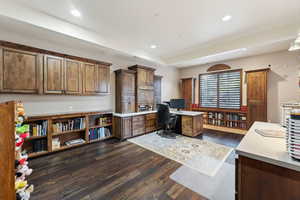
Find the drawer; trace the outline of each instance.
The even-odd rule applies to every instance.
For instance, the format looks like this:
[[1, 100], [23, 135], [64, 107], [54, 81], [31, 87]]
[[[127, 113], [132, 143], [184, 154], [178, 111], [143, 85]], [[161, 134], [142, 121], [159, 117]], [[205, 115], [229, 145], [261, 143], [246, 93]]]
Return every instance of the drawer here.
[[133, 122], [142, 122], [140, 121], [144, 122], [145, 120], [145, 116], [143, 115], [139, 115], [141, 116], [133, 116], [132, 119]]
[[155, 116], [158, 114], [154, 113], [150, 113], [152, 114], [147, 114], [146, 116], [146, 120], [148, 120], [155, 119], [155, 121], [157, 117]]

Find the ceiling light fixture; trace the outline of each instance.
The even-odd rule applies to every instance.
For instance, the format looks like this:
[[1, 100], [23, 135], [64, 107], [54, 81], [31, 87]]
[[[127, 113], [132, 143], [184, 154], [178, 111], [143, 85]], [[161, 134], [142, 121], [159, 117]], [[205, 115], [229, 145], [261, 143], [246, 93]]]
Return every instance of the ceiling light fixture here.
[[150, 48], [155, 49], [158, 47], [155, 45], [151, 45]]
[[71, 14], [76, 17], [81, 17], [81, 13], [76, 9], [72, 9], [74, 10], [71, 10]]
[[225, 15], [222, 19], [222, 21], [226, 22], [227, 21], [231, 20], [232, 18], [232, 16], [230, 15]]

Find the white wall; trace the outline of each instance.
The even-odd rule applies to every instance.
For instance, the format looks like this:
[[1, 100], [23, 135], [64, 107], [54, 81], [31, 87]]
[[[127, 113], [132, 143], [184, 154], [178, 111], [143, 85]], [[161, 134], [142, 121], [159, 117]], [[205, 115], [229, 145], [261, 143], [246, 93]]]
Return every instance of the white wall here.
[[114, 110], [115, 106], [115, 81], [114, 70], [121, 68], [125, 68], [132, 65], [139, 64], [156, 68], [155, 74], [163, 76], [162, 83], [162, 100], [167, 100], [171, 98], [175, 98], [179, 96], [178, 82], [179, 78], [178, 70], [177, 69], [157, 64], [144, 60], [119, 53], [108, 49], [108, 50], [103, 49], [82, 41], [55, 33], [49, 33], [49, 31], [45, 31], [39, 30], [38, 34], [34, 35], [25, 33], [24, 31], [22, 35], [9, 31], [5, 31], [1, 28], [0, 33], [0, 40], [4, 40], [29, 45], [36, 47], [60, 52], [72, 55], [90, 58], [113, 63], [111, 67], [111, 85], [112, 95], [106, 96], [72, 96], [50, 95], [27, 95], [19, 94], [15, 95], [9, 94], [0, 94], [0, 102], [12, 100], [20, 100], [24, 102], [25, 108], [28, 115], [52, 113], [74, 111], [79, 111]]
[[[247, 70], [266, 68], [271, 64], [271, 70], [269, 74], [268, 93], [268, 120], [275, 122], [280, 122], [280, 103], [292, 101], [300, 101], [300, 92], [299, 85], [300, 59], [300, 52], [295, 52], [282, 51], [273, 53], [261, 55], [221, 62], [232, 67], [232, 69], [238, 69], [242, 68], [244, 71]], [[198, 77], [198, 74], [207, 72], [207, 68], [218, 63], [211, 63], [213, 64], [208, 64], [180, 69], [180, 78], [194, 77], [192, 76]], [[246, 91], [246, 87], [245, 80], [242, 81], [244, 82], [243, 89], [243, 105], [246, 105], [247, 100]], [[196, 87], [196, 103], [198, 103], [198, 81]]]

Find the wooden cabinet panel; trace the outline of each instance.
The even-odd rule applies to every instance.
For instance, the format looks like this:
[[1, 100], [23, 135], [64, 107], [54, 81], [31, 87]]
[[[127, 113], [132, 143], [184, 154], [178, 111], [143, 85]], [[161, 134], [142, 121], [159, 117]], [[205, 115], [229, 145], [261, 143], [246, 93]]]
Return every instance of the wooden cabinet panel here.
[[249, 126], [250, 126], [256, 121], [267, 121], [267, 90], [268, 74], [269, 68], [264, 70], [249, 71], [246, 73], [247, 77], [246, 76], [247, 84], [247, 96], [248, 116]]
[[162, 77], [160, 76], [154, 76], [154, 109], [156, 109], [156, 105], [161, 103], [161, 85]]
[[195, 80], [196, 79], [192, 78], [181, 79], [181, 94], [183, 99], [184, 97], [185, 101], [185, 106], [187, 110], [190, 110], [192, 105], [194, 102], [194, 94]]
[[136, 116], [132, 117], [132, 136], [141, 135], [139, 134], [144, 134], [145, 132], [145, 116], [143, 115], [139, 115], [141, 116]]
[[300, 193], [299, 186], [300, 188], [300, 172], [286, 168], [281, 167], [264, 162], [248, 158], [243, 156], [239, 156], [238, 160], [237, 181], [237, 192], [238, 200], [295, 200], [299, 199]]
[[84, 63], [83, 66], [83, 90], [84, 94], [95, 94], [93, 95], [102, 94], [108, 94], [110, 91], [110, 68], [105, 66], [98, 65], [89, 63]]
[[81, 62], [80, 62], [73, 60], [66, 60], [65, 67], [66, 65], [65, 74], [65, 92], [68, 94], [81, 94], [82, 92], [82, 77]]
[[135, 112], [135, 72], [131, 70], [125, 70], [122, 69], [115, 71], [116, 77], [116, 112], [119, 113], [130, 113]]
[[109, 93], [110, 91], [110, 68], [106, 66], [103, 66], [99, 65], [98, 68], [98, 82], [97, 80], [98, 86], [98, 92], [101, 93]]
[[155, 113], [150, 113], [152, 114], [147, 114], [145, 118], [146, 118], [146, 131], [147, 133], [155, 131], [157, 128], [157, 114]]
[[44, 58], [44, 93], [49, 94], [60, 94], [64, 93], [64, 78], [65, 80], [64, 73], [64, 59], [60, 57], [58, 57], [46, 55]]
[[134, 112], [135, 108], [135, 96], [123, 96], [121, 101], [122, 107], [122, 113], [130, 113]]
[[83, 85], [84, 93], [87, 94], [96, 94], [98, 89], [97, 81], [98, 79], [98, 73], [97, 66], [95, 64], [85, 63], [83, 65], [84, 71], [84, 75], [83, 80], [84, 84]]
[[114, 135], [119, 138], [122, 139], [126, 139], [132, 137], [132, 117], [127, 117], [123, 118], [119, 117], [114, 117], [113, 120], [114, 124], [113, 125]]
[[32, 53], [24, 51], [20, 51], [11, 49], [4, 48], [0, 48], [0, 74], [1, 78], [0, 85], [0, 92], [17, 93], [42, 93], [42, 68], [41, 70], [42, 62], [42, 55], [36, 53]]
[[182, 134], [187, 136], [194, 137], [202, 133], [203, 131], [203, 117], [201, 115], [197, 116], [187, 116], [183, 115], [181, 118]]

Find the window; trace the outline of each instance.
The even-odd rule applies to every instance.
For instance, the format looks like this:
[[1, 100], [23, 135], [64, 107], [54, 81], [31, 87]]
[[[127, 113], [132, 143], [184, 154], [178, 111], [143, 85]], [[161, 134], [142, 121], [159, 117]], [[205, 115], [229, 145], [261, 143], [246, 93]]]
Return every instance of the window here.
[[242, 70], [234, 70], [230, 71], [205, 74], [199, 74], [200, 94], [200, 107], [216, 108], [235, 109], [240, 109], [241, 101], [241, 78]]

